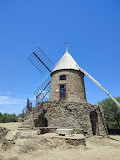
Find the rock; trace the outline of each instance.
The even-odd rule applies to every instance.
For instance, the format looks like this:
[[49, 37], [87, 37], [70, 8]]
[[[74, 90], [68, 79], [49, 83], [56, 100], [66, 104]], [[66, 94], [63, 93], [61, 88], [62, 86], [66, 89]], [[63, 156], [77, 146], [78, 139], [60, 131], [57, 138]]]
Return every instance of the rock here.
[[0, 139], [3, 139], [1, 138], [5, 137], [9, 130], [6, 128], [0, 127]]
[[6, 150], [10, 149], [9, 150], [13, 148], [13, 145], [16, 143], [13, 141], [4, 140], [3, 144], [2, 145], [2, 149], [6, 151]]
[[73, 129], [57, 129], [56, 132], [57, 134], [65, 136], [63, 135], [72, 135], [74, 133]]
[[30, 152], [34, 152], [32, 151], [37, 150], [37, 144], [35, 143], [36, 142], [32, 140], [28, 140], [24, 142], [18, 144], [19, 152], [23, 153], [23, 152], [25, 153]]
[[6, 136], [5, 135], [5, 140], [12, 141], [16, 139], [17, 138], [18, 132], [17, 130], [11, 130], [11, 132], [10, 130]]

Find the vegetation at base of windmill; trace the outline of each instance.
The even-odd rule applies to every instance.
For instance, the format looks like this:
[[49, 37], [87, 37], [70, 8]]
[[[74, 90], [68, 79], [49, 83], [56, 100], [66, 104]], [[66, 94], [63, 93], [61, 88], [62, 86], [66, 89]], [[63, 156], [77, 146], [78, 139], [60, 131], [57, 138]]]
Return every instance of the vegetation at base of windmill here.
[[48, 116], [52, 115], [47, 113], [47, 111], [44, 115], [44, 119], [45, 117], [47, 120]]
[[3, 113], [5, 114], [0, 113], [0, 123], [14, 122], [17, 122], [18, 120], [18, 116], [15, 115], [17, 114], [12, 113], [14, 114]]
[[[102, 102], [98, 102], [98, 104], [102, 106], [103, 108], [104, 115], [106, 124], [109, 129], [120, 129], [120, 108], [109, 98], [105, 98], [107, 99], [100, 101]], [[117, 97], [116, 99], [119, 103], [120, 101], [120, 97]]]

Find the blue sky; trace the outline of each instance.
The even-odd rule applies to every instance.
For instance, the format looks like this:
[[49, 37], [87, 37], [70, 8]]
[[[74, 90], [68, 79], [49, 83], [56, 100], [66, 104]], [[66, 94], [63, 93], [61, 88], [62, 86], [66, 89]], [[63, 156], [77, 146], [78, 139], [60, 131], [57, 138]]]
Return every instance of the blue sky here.
[[[103, 87], [115, 97], [120, 96], [119, 89], [120, 91], [120, 76], [119, 72], [120, 66], [120, 0], [83, 0], [62, 0], [58, 1], [54, 0], [4, 0], [0, 0], [0, 112], [4, 113], [6, 112], [19, 114], [26, 105], [26, 99], [29, 98], [34, 100], [33, 92], [49, 72], [43, 75], [28, 61], [27, 57], [39, 46], [55, 64], [62, 56], [65, 52], [65, 47], [64, 42], [69, 41], [69, 52], [80, 66], [90, 74], [103, 85]], [[88, 78], [85, 75], [85, 81], [87, 100], [89, 103], [98, 104], [96, 103], [108, 97], [101, 89]]]

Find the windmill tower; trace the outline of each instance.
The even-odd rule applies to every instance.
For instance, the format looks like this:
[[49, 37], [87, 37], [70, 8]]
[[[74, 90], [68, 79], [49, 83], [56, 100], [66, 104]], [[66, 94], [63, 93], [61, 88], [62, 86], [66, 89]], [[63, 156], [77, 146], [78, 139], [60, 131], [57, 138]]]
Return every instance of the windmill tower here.
[[84, 73], [80, 71], [77, 64], [73, 58], [72, 57], [67, 50], [63, 56], [57, 64], [51, 73], [51, 81], [50, 94], [49, 101], [63, 101], [80, 102], [86, 102], [86, 98], [84, 82]]

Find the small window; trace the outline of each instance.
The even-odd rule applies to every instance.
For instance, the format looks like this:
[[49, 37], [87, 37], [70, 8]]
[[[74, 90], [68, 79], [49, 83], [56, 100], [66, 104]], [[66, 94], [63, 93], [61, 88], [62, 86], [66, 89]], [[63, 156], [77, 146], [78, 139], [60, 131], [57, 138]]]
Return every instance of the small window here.
[[61, 77], [60, 75], [60, 80], [66, 80], [66, 75], [62, 75]]

